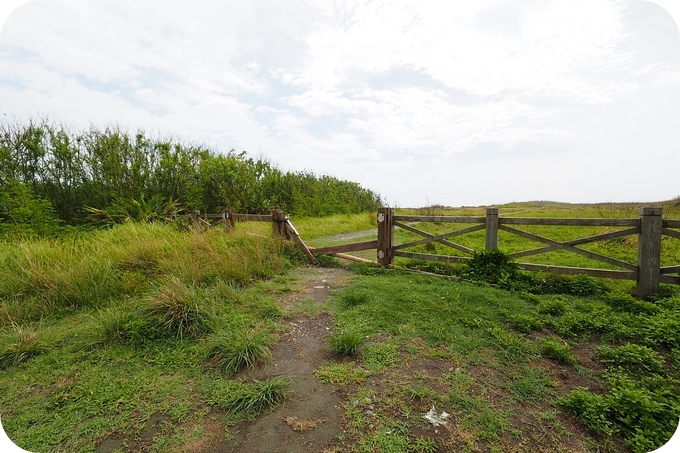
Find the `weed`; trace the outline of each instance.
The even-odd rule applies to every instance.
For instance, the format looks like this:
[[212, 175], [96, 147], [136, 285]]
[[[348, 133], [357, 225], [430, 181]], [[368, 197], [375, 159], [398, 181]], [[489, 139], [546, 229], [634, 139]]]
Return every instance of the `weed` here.
[[644, 452], [654, 450], [668, 441], [675, 431], [680, 413], [680, 396], [677, 391], [677, 381], [664, 379], [656, 375], [636, 380], [619, 373], [611, 373], [605, 376], [611, 392], [603, 395], [592, 393], [583, 388], [577, 388], [558, 401], [560, 405], [578, 415], [582, 422], [592, 430], [609, 435], [617, 433], [623, 436], [627, 445], [635, 452]]
[[575, 365], [577, 361], [571, 350], [570, 346], [567, 343], [555, 338], [550, 338], [542, 341], [540, 345], [540, 351], [543, 356], [550, 358], [560, 363]]
[[15, 325], [0, 337], [0, 369], [3, 369], [18, 365], [36, 356], [44, 354], [50, 351], [54, 345], [54, 340], [46, 330], [41, 328], [35, 330], [25, 326]]
[[520, 272], [518, 267], [508, 255], [496, 249], [494, 250], [487, 250], [480, 252], [474, 252], [470, 260], [466, 261], [463, 275], [468, 278], [494, 284], [509, 285], [511, 281], [516, 280]]
[[321, 382], [341, 385], [356, 384], [360, 384], [364, 382], [369, 373], [369, 372], [356, 366], [352, 361], [348, 363], [330, 364], [325, 364], [314, 370], [314, 374]]
[[289, 383], [285, 378], [277, 377], [264, 381], [255, 381], [249, 384], [240, 381], [222, 380], [211, 382], [209, 386], [208, 396], [205, 402], [228, 412], [234, 420], [250, 419], [265, 410], [273, 408], [282, 403], [286, 398], [286, 393]]
[[400, 356], [398, 347], [394, 344], [390, 343], [375, 343], [366, 346], [362, 352], [362, 357], [370, 370], [376, 372], [386, 367], [394, 365], [398, 360]]
[[268, 362], [271, 358], [270, 347], [273, 341], [270, 335], [265, 330], [257, 330], [253, 331], [242, 329], [234, 331], [227, 331], [215, 334], [208, 340], [208, 356], [209, 360], [227, 373], [234, 373], [246, 367], [253, 368], [257, 362]]
[[646, 346], [629, 343], [613, 348], [603, 345], [598, 348], [601, 361], [608, 365], [620, 367], [630, 372], [638, 374], [649, 373], [663, 375], [665, 374], [664, 359], [661, 355]]
[[347, 307], [354, 307], [354, 306], [366, 303], [369, 301], [369, 294], [367, 291], [360, 288], [354, 288], [350, 287], [341, 293], [340, 298], [343, 304]]
[[171, 277], [149, 298], [149, 302], [142, 313], [149, 321], [156, 320], [159, 326], [166, 335], [182, 339], [188, 337], [198, 337], [208, 331], [207, 313], [199, 307], [197, 302], [199, 298], [195, 289], [184, 285], [179, 279]]
[[676, 311], [664, 311], [664, 312], [648, 318], [642, 328], [642, 333], [645, 343], [652, 345], [665, 346], [680, 348], [680, 312]]
[[546, 372], [542, 368], [532, 367], [523, 368], [506, 386], [506, 387], [518, 401], [533, 400], [542, 401], [549, 393], [549, 389], [556, 385], [548, 376]]
[[539, 302], [538, 313], [551, 315], [554, 316], [560, 316], [567, 312], [567, 307], [563, 299], [552, 299]]
[[355, 330], [341, 330], [341, 331], [329, 336], [329, 344], [331, 348], [335, 353], [346, 356], [357, 356], [360, 347], [364, 341], [364, 336], [359, 332]]
[[543, 321], [535, 317], [530, 315], [518, 314], [509, 315], [509, 320], [513, 328], [518, 331], [524, 333], [529, 333], [533, 331], [541, 330], [544, 325]]

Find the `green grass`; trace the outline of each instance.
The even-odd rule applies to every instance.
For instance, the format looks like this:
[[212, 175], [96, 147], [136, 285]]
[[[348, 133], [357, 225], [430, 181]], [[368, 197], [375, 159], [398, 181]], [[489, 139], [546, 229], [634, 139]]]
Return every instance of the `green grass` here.
[[[432, 405], [454, 416], [457, 435], [432, 440], [441, 451], [485, 449], [504, 451], [518, 439], [534, 438], [531, 448], [558, 450], [598, 445], [607, 448], [599, 433], [610, 433], [614, 444], [637, 451], [662, 442], [670, 432], [671, 421], [680, 417], [680, 392], [675, 385], [679, 368], [674, 364], [678, 354], [672, 349], [676, 336], [671, 332], [677, 317], [678, 295], [655, 302], [637, 301], [609, 293], [580, 297], [572, 295], [530, 295], [467, 283], [455, 282], [394, 270], [390, 272], [365, 270], [352, 287], [338, 292], [331, 304], [337, 329], [361, 331], [368, 336], [362, 353], [354, 363], [328, 364], [315, 372], [322, 381], [344, 386], [349, 393], [347, 409], [352, 419], [347, 436], [367, 448], [394, 448], [382, 435], [396, 425], [402, 427], [394, 442], [407, 451], [423, 425], [421, 417]], [[577, 414], [591, 431], [590, 437], [569, 430], [570, 422], [555, 407]], [[383, 382], [360, 415], [353, 404], [377, 381]], [[638, 397], [650, 402], [650, 408], [635, 408], [641, 419], [626, 418], [627, 406]], [[594, 387], [605, 385], [598, 393], [573, 389], [571, 381], [585, 381]], [[636, 382], [609, 372], [621, 370], [644, 377]], [[633, 434], [637, 428], [643, 430], [640, 439]], [[549, 419], [542, 415], [547, 413], [557, 414]], [[662, 435], [650, 434], [658, 427]], [[644, 422], [650, 416], [655, 422]]]
[[[351, 265], [357, 274], [348, 288], [335, 290], [326, 305], [309, 302], [295, 317], [329, 311], [333, 314], [332, 336], [341, 350], [353, 342], [351, 358], [331, 356], [314, 370], [314, 376], [343, 398], [344, 420], [337, 446], [343, 451], [588, 451], [647, 451], [666, 441], [680, 417], [680, 294], [666, 289], [656, 298], [642, 302], [607, 282], [607, 292], [591, 291], [592, 280], [561, 282], [541, 275], [556, 294], [509, 291], [483, 284], [442, 280], [403, 271]], [[274, 332], [283, 331], [279, 323], [287, 316], [275, 302], [279, 296], [299, 289], [294, 274], [278, 277], [301, 261], [291, 246], [270, 237], [270, 226], [238, 224], [236, 234], [213, 231], [197, 234], [180, 231], [170, 226], [129, 224], [62, 239], [0, 242], [0, 375], [3, 426], [15, 442], [31, 451], [93, 451], [107, 436], [120, 436], [134, 444], [152, 414], [169, 416], [148, 447], [149, 451], [181, 450], [207, 419], [231, 426], [268, 411], [291, 397], [286, 380], [238, 381], [228, 378], [235, 371], [269, 361]], [[320, 238], [335, 233], [362, 229], [372, 221], [366, 216], [338, 216], [329, 228], [301, 222], [310, 236]], [[572, 208], [551, 209], [539, 204], [501, 207], [504, 214], [574, 217]], [[433, 407], [450, 415], [447, 427], [436, 430], [422, 416]], [[630, 248], [632, 244], [618, 243], [612, 247]], [[576, 429], [574, 414], [584, 426]], [[464, 215], [480, 215], [473, 208]], [[583, 216], [599, 216], [595, 209]]]
[[225, 372], [231, 374], [247, 367], [252, 368], [258, 363], [267, 363], [271, 358], [271, 353], [270, 348], [273, 342], [270, 334], [263, 330], [257, 330], [253, 331], [241, 329], [230, 331], [226, 330], [208, 339], [208, 357], [209, 361]]
[[[272, 279], [297, 262], [288, 245], [241, 224], [236, 233], [209, 231], [199, 234], [180, 231], [169, 225], [127, 224], [66, 238], [0, 243], [0, 262], [4, 265], [0, 288], [0, 399], [4, 429], [17, 444], [30, 451], [92, 451], [106, 436], [121, 436], [133, 443], [151, 414], [167, 414], [172, 422], [160, 428], [152, 450], [181, 445], [188, 439], [172, 430], [174, 425], [200, 422], [210, 408], [231, 401], [234, 417], [251, 417], [283, 401], [286, 387], [284, 381], [244, 382], [235, 394], [211, 400], [215, 395], [202, 389], [217, 388], [224, 379], [210, 363], [210, 358], [231, 369], [265, 360], [272, 340], [263, 333], [271, 331], [282, 314], [272, 299], [287, 283]], [[244, 340], [237, 349], [238, 331], [252, 333], [255, 344]], [[224, 349], [226, 337], [237, 358], [233, 363]]]

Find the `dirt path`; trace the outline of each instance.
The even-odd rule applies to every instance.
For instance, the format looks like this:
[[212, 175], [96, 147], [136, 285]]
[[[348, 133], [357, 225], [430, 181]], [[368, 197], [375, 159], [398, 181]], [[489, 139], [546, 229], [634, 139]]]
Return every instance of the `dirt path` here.
[[[211, 452], [241, 451], [248, 452], [284, 452], [288, 453], [333, 451], [333, 446], [338, 435], [342, 433], [341, 426], [343, 411], [340, 398], [332, 385], [323, 384], [313, 376], [313, 371], [324, 362], [332, 358], [327, 343], [328, 332], [331, 327], [331, 318], [326, 312], [314, 317], [297, 315], [287, 320], [288, 328], [273, 349], [272, 363], [267, 366], [248, 371], [235, 377], [260, 380], [282, 375], [290, 380], [290, 394], [285, 404], [274, 411], [260, 416], [252, 422], [244, 423], [233, 428], [234, 437], [230, 442], [212, 445]], [[307, 299], [313, 299], [319, 306], [326, 300], [331, 289], [346, 285], [352, 274], [344, 269], [310, 268], [297, 269], [294, 276], [300, 279], [301, 291], [292, 293], [279, 301], [285, 312], [293, 312], [299, 303]]]

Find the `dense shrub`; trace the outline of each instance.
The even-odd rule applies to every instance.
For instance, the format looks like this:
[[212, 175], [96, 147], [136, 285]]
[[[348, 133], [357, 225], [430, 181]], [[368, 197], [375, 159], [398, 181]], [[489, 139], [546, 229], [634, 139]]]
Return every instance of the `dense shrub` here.
[[167, 208], [218, 212], [226, 208], [245, 213], [260, 213], [276, 207], [298, 216], [319, 216], [340, 213], [347, 214], [375, 210], [381, 203], [378, 195], [354, 182], [343, 181], [330, 176], [317, 176], [308, 172], [282, 172], [264, 158], [253, 159], [244, 152], [219, 153], [203, 147], [183, 144], [176, 141], [148, 137], [141, 131], [133, 134], [116, 127], [75, 131], [43, 121], [16, 124], [0, 121], [0, 173], [3, 177], [0, 187], [0, 233], [17, 224], [41, 234], [52, 230], [59, 219], [71, 225], [81, 222], [91, 213], [97, 220], [127, 218], [143, 220]]

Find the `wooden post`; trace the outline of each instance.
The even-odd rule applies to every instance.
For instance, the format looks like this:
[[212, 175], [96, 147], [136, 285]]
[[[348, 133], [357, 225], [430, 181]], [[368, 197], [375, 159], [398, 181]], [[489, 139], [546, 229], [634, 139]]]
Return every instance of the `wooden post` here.
[[272, 224], [273, 232], [275, 236], [280, 236], [286, 238], [288, 238], [286, 227], [286, 216], [284, 211], [278, 209], [272, 211]]
[[191, 213], [191, 217], [193, 225], [193, 227], [197, 232], [202, 230], [201, 229], [199, 218], [200, 214], [200, 210], [196, 210]]
[[235, 228], [235, 220], [234, 213], [232, 209], [228, 209], [226, 212], [226, 224], [228, 229], [230, 230], [234, 230]]
[[377, 253], [377, 260], [379, 264], [386, 266], [391, 265], [393, 260], [392, 253], [394, 230], [393, 220], [394, 212], [394, 208], [379, 208], [377, 216], [378, 226]]
[[638, 271], [637, 292], [642, 297], [650, 296], [659, 290], [660, 272], [660, 260], [662, 228], [662, 208], [652, 208], [647, 207], [639, 209], [640, 221], [640, 231], [638, 239]]
[[486, 250], [494, 250], [498, 248], [498, 224], [499, 208], [486, 208]]

